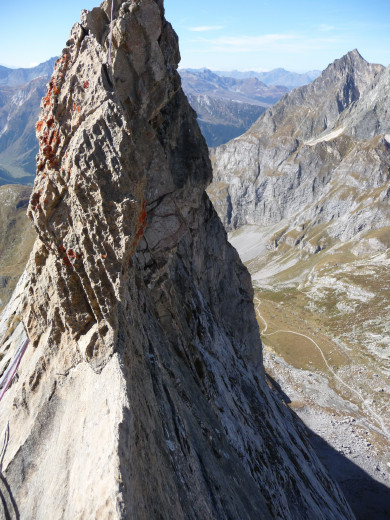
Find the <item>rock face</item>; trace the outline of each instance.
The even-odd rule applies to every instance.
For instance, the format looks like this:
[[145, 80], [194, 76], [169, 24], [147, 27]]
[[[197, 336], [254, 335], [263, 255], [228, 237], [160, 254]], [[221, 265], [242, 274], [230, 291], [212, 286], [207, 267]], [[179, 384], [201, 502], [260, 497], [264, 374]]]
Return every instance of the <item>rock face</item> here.
[[353, 519], [348, 505], [319, 462], [307, 440], [303, 426], [270, 391], [264, 379], [260, 340], [253, 306], [250, 276], [226, 238], [225, 231], [204, 190], [212, 178], [207, 148], [180, 85], [177, 69], [179, 54], [176, 34], [165, 20], [162, 0], [114, 1], [112, 63], [108, 65], [110, 1], [82, 15], [81, 24], [75, 25], [50, 81], [37, 128], [40, 143], [35, 184], [28, 211], [38, 235], [26, 272], [1, 320], [3, 373], [24, 335], [21, 317], [31, 342], [19, 369], [19, 377], [5, 394], [0, 409], [2, 429], [9, 423], [9, 438], [2, 457], [1, 491], [5, 517], [67, 519], [191, 519], [216, 518]]
[[[246, 134], [216, 149], [212, 156], [214, 171], [214, 184], [210, 191], [218, 212], [226, 227], [232, 229], [248, 224], [269, 225], [291, 218], [298, 225], [317, 224], [334, 220], [328, 231], [331, 236], [347, 240], [361, 231], [381, 227], [389, 217], [384, 201], [387, 197], [390, 159], [389, 152], [389, 139], [390, 123], [386, 108], [389, 95], [389, 69], [367, 63], [356, 50], [333, 63], [310, 85], [296, 89], [263, 114]], [[364, 186], [366, 196], [364, 200], [359, 199], [360, 189]]]

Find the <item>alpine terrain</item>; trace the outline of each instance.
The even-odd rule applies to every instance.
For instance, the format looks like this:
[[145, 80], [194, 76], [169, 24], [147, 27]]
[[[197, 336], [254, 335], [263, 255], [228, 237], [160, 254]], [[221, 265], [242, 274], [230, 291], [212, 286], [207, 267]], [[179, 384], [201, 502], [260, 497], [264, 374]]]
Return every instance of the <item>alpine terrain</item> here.
[[[367, 63], [355, 50], [331, 64], [312, 84], [295, 89], [262, 115], [245, 134], [211, 151], [215, 179], [208, 191], [234, 245], [251, 272], [259, 323], [263, 331], [266, 370], [282, 387], [291, 406], [317, 434], [328, 442], [319, 447], [331, 471], [343, 487], [358, 518], [387, 518], [390, 513], [390, 401], [390, 249], [390, 68]], [[329, 453], [329, 445], [352, 461], [349, 476], [342, 472]], [[356, 471], [356, 463], [364, 472]]]
[[265, 110], [281, 98], [289, 89], [284, 86], [268, 86], [254, 77], [239, 79], [227, 77], [222, 77], [207, 69], [180, 69], [183, 89], [192, 107], [197, 112], [199, 125], [208, 145], [215, 146], [228, 142], [229, 140], [242, 134], [252, 125]]
[[[212, 174], [208, 150], [183, 91], [177, 67], [180, 58], [176, 33], [165, 19], [162, 0], [114, 1], [112, 50], [110, 46], [110, 1], [91, 11], [82, 11], [81, 24], [75, 24], [50, 80], [36, 129], [40, 145], [35, 183], [27, 211], [38, 234], [29, 263], [0, 322], [2, 386], [0, 420], [3, 442], [0, 487], [5, 518], [96, 519], [305, 519], [354, 519], [353, 515], [337, 484], [333, 483], [308, 441], [307, 429], [268, 386], [262, 363], [262, 347], [256, 320], [250, 276], [227, 239], [226, 233], [205, 191]], [[5, 390], [17, 369], [19, 377]]]
[[34, 180], [36, 167], [35, 159], [38, 149], [38, 143], [35, 136], [35, 124], [38, 117], [40, 101], [46, 91], [45, 86], [50, 78], [55, 59], [52, 59], [36, 67], [29, 69], [11, 69], [0, 66], [0, 186], [6, 184], [32, 184]]
[[214, 71], [214, 73], [222, 77], [226, 77], [240, 79], [256, 78], [268, 86], [278, 86], [282, 85], [291, 89], [309, 84], [321, 74], [321, 70], [314, 70], [304, 73], [299, 73], [288, 71], [282, 68], [278, 68], [268, 71], [257, 72], [255, 71], [240, 71], [236, 70], [230, 71]]

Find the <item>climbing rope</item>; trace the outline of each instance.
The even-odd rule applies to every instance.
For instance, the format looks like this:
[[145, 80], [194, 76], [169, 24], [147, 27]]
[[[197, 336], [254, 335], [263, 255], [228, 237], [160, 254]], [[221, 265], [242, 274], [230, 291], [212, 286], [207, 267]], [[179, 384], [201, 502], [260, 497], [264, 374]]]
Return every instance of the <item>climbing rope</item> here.
[[11, 382], [18, 368], [20, 363], [29, 343], [28, 337], [24, 342], [19, 348], [15, 356], [5, 372], [0, 380], [0, 389], [2, 386], [0, 397], [0, 401], [1, 401]]
[[113, 26], [113, 1], [115, 0], [112, 0], [111, 3], [111, 14], [110, 29], [110, 33], [109, 52], [108, 63], [110, 66], [111, 62], [111, 52], [112, 44]]

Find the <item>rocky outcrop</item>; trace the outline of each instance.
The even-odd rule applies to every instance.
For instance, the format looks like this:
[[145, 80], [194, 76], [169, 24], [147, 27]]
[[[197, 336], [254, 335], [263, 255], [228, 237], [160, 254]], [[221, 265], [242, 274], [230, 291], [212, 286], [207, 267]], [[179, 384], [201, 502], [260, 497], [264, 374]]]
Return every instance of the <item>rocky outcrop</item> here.
[[[209, 191], [217, 210], [227, 229], [234, 229], [246, 224], [270, 225], [289, 219], [288, 227], [304, 226], [306, 231], [320, 224], [329, 223], [327, 233], [334, 239], [349, 240], [360, 232], [383, 227], [389, 218], [388, 207], [383, 202], [388, 189], [390, 160], [389, 137], [390, 125], [387, 109], [389, 90], [389, 69], [367, 63], [356, 50], [333, 63], [310, 85], [296, 89], [263, 114], [246, 134], [214, 150], [212, 154], [214, 182]], [[360, 191], [364, 186], [364, 196]]]
[[[378, 434], [369, 444], [372, 451], [368, 457], [357, 428], [353, 430], [354, 438], [349, 451], [341, 450], [357, 470], [383, 485], [378, 487], [375, 499], [365, 495], [366, 484], [341, 474], [335, 475], [346, 494], [357, 518], [388, 518], [390, 509], [387, 472], [382, 465], [383, 453], [388, 453], [390, 420], [388, 398], [389, 320], [390, 286], [386, 281], [390, 259], [390, 122], [388, 114], [390, 79], [390, 69], [367, 63], [355, 50], [332, 64], [310, 85], [295, 90], [261, 116], [247, 133], [212, 152], [214, 180], [207, 192], [230, 234], [229, 238], [250, 270], [263, 322], [267, 324], [265, 362], [267, 371], [274, 377], [289, 397], [296, 412], [335, 453], [339, 452], [340, 432], [333, 433], [334, 417], [344, 415], [343, 406], [334, 402], [331, 406], [322, 398], [328, 392], [320, 390], [312, 378], [314, 366], [339, 398], [348, 399], [348, 406], [354, 407], [354, 420], [367, 424], [363, 432], [374, 431]], [[305, 385], [306, 376], [311, 382], [307, 388], [309, 400], [296, 395]], [[330, 451], [326, 449], [329, 468], [336, 466]], [[381, 380], [383, 387], [383, 398], [373, 382]], [[299, 374], [292, 385], [290, 375], [299, 368]], [[319, 350], [323, 356], [322, 361], [315, 360]]]
[[19, 377], [4, 396], [0, 409], [2, 429], [9, 423], [9, 437], [2, 456], [2, 501], [6, 516], [23, 518], [94, 519], [220, 518], [353, 519], [350, 509], [314, 454], [301, 424], [265, 384], [260, 342], [253, 304], [250, 276], [227, 241], [225, 231], [204, 190], [212, 175], [206, 146], [181, 87], [176, 67], [179, 60], [177, 37], [165, 19], [162, 0], [114, 1], [112, 63], [108, 64], [110, 1], [82, 15], [81, 24], [75, 24], [49, 84], [37, 129], [40, 144], [36, 179], [28, 211], [39, 237], [13, 299], [2, 316], [2, 373], [24, 337], [23, 324], [31, 341], [19, 370]]
[[271, 135], [275, 133], [303, 140], [310, 139], [333, 126], [341, 113], [354, 102], [365, 96], [377, 83], [384, 70], [383, 66], [366, 62], [356, 49], [331, 64], [324, 70], [320, 77], [308, 85], [296, 89], [289, 94], [285, 95], [280, 102], [265, 113], [261, 120], [254, 124], [252, 129], [253, 133], [259, 132]]

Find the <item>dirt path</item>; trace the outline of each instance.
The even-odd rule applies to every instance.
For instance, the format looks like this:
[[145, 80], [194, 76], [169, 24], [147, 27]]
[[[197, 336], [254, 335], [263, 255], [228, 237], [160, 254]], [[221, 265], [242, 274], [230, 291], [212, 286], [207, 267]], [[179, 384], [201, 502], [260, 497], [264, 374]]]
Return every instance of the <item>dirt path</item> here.
[[262, 337], [266, 336], [266, 337], [282, 333], [294, 334], [305, 338], [313, 344], [320, 353], [325, 364], [330, 373], [343, 385], [356, 395], [362, 403], [364, 409], [372, 416], [380, 427], [382, 435], [390, 442], [390, 434], [386, 428], [382, 420], [371, 407], [367, 405], [363, 396], [339, 377], [329, 365], [321, 348], [312, 338], [304, 334], [295, 331], [287, 330], [278, 330], [271, 333], [266, 333], [268, 325], [265, 319], [261, 314], [260, 309], [261, 301], [255, 296], [256, 308], [256, 312], [263, 322], [265, 327], [261, 333]]

